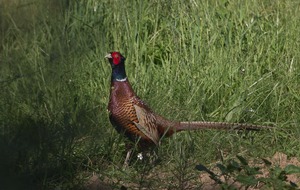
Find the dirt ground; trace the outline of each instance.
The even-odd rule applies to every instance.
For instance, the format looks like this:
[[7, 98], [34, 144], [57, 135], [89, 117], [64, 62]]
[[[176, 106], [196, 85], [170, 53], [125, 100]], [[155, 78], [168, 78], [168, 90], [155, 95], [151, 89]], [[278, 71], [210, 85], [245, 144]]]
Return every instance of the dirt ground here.
[[[275, 153], [273, 157], [268, 159], [272, 164], [272, 166], [278, 166], [283, 169], [284, 168], [288, 165], [292, 165], [299, 166], [300, 168], [300, 162], [296, 157], [292, 157], [288, 159], [287, 155], [283, 153], [278, 152], [276, 153]], [[208, 176], [210, 175], [206, 173], [202, 173], [201, 175], [200, 173], [200, 180], [203, 184], [202, 189], [205, 190], [217, 190], [221, 189], [219, 185], [213, 180]], [[256, 176], [257, 177], [268, 177], [269, 175], [269, 171], [264, 164], [255, 164], [251, 163], [249, 164], [253, 166], [257, 166], [262, 169], [260, 171], [263, 173]], [[292, 175], [287, 175], [287, 180], [285, 181], [296, 183], [299, 187], [300, 185], [300, 175], [294, 174], [290, 174]], [[253, 187], [247, 188], [247, 190], [258, 190], [262, 188], [264, 184], [258, 184], [258, 186], [257, 187]], [[236, 182], [235, 181], [234, 186], [238, 189], [245, 189], [240, 186], [242, 185]]]
[[[300, 161], [295, 157], [288, 158], [286, 154], [278, 152], [271, 158], [266, 159], [272, 163], [272, 167], [277, 166], [283, 169], [288, 165], [294, 165], [300, 167]], [[107, 190], [116, 189], [112, 187], [107, 183], [105, 183], [99, 179], [97, 175], [92, 175], [85, 185], [85, 190]], [[200, 189], [205, 190], [221, 190], [220, 185], [210, 178], [209, 174], [205, 172], [201, 172], [199, 176], [199, 182], [202, 184]], [[269, 177], [269, 170], [264, 163], [256, 163], [253, 161], [249, 161], [249, 166], [255, 166], [259, 167], [262, 174], [258, 174], [256, 177]], [[300, 185], [300, 174], [292, 174], [287, 176], [287, 182], [291, 182], [295, 184], [299, 187]], [[247, 189], [237, 182], [234, 182], [233, 179], [226, 179], [227, 184], [232, 184], [236, 189], [240, 189], [242, 190]], [[254, 187], [248, 187], [247, 190], [258, 190], [263, 188], [264, 184], [259, 184]], [[217, 167], [209, 169], [216, 174], [220, 175], [220, 171]], [[129, 184], [128, 188], [123, 186], [116, 188], [122, 190], [131, 189]], [[225, 182], [225, 177], [221, 175], [220, 179]], [[193, 189], [190, 185], [189, 189]], [[199, 189], [199, 185], [198, 187], [194, 189]], [[133, 184], [133, 189], [135, 189], [134, 186]]]

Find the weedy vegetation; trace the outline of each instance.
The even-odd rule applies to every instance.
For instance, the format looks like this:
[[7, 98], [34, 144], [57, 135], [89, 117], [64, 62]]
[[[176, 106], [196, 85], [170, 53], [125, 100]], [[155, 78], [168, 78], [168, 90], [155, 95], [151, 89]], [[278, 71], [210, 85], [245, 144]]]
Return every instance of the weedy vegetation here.
[[[96, 175], [100, 185], [107, 186], [113, 189], [201, 189], [202, 185], [199, 179], [199, 164], [208, 167], [220, 161], [224, 163], [223, 171], [230, 175], [232, 171], [225, 170], [228, 163], [238, 155], [246, 160], [271, 157], [276, 152], [282, 152], [289, 156], [300, 157], [300, 37], [300, 2], [295, 0], [277, 1], [267, 0], [233, 1], [229, 0], [149, 1], [88, 0], [84, 1], [55, 0], [51, 1], [1, 0], [0, 5], [0, 122], [1, 132], [0, 143], [1, 189], [81, 189], [92, 188], [85, 185], [92, 175]], [[240, 122], [274, 126], [274, 130], [268, 130], [256, 132], [240, 132], [211, 130], [181, 133], [164, 140], [156, 152], [159, 161], [151, 162], [133, 157], [130, 166], [124, 170], [122, 166], [126, 155], [125, 150], [124, 138], [117, 134], [109, 122], [106, 107], [108, 102], [110, 82], [110, 66], [104, 58], [107, 52], [118, 50], [127, 58], [126, 65], [128, 77], [138, 95], [148, 103], [152, 109], [168, 118], [179, 120]], [[267, 186], [276, 189], [274, 183], [286, 178], [270, 176], [270, 180], [264, 179]], [[258, 179], [252, 179], [246, 187], [255, 187]], [[246, 176], [241, 173], [234, 173], [233, 176]], [[223, 185], [224, 190], [234, 187]], [[237, 164], [244, 166], [246, 162]], [[286, 168], [280, 168], [279, 173]], [[233, 172], [245, 171], [240, 169]]]

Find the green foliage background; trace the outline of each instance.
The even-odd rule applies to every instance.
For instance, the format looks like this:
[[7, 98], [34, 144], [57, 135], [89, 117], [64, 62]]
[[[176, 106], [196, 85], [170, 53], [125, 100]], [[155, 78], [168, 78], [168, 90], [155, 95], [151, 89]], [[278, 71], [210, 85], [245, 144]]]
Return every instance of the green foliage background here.
[[[97, 173], [103, 181], [107, 178], [114, 179], [111, 183], [116, 187], [131, 182], [143, 187], [154, 188], [158, 186], [182, 188], [184, 183], [198, 175], [193, 169], [196, 163], [206, 164], [240, 154], [250, 158], [271, 156], [279, 150], [290, 156], [300, 156], [300, 126], [300, 55], [299, 51], [300, 9], [300, 2], [295, 0], [279, 1], [266, 0], [236, 1], [225, 0], [157, 1], [125, 1], [111, 0], [61, 1], [39, 0], [35, 1], [3, 0], [0, 4], [0, 88], [0, 125], [1, 175], [3, 187], [49, 189], [60, 187], [64, 189], [79, 189], [84, 180], [93, 172]], [[117, 134], [109, 123], [106, 109], [109, 93], [110, 67], [104, 57], [108, 51], [120, 51], [127, 59], [126, 64], [128, 76], [136, 92], [157, 112], [169, 118], [179, 120], [243, 122], [276, 126], [275, 130], [256, 133], [241, 133], [218, 131], [206, 131], [182, 133], [164, 141], [158, 152], [161, 161], [160, 165], [145, 171], [143, 164], [133, 164], [131, 168], [125, 171], [121, 169], [125, 157], [124, 139]], [[146, 179], [140, 174], [155, 171], [167, 177], [171, 183], [161, 183], [156, 177]]]

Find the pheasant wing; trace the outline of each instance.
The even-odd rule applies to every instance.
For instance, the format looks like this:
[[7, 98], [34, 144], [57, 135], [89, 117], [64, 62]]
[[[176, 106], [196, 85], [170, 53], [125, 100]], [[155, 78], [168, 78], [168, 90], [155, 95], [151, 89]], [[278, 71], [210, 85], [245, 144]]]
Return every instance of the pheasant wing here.
[[159, 141], [160, 137], [159, 138], [158, 130], [156, 126], [156, 122], [155, 117], [152, 113], [137, 105], [134, 105], [134, 106], [139, 123], [135, 122], [134, 123], [139, 130], [152, 141], [157, 145]]

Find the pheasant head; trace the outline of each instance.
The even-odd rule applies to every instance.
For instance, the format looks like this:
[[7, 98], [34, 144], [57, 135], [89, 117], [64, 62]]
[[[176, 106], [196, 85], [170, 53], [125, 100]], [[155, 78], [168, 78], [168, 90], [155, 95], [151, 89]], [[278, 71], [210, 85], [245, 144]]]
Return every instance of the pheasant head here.
[[112, 52], [107, 55], [104, 57], [108, 59], [110, 64], [111, 64], [112, 70], [112, 81], [125, 81], [127, 78], [125, 70], [125, 57], [124, 57], [118, 52]]

